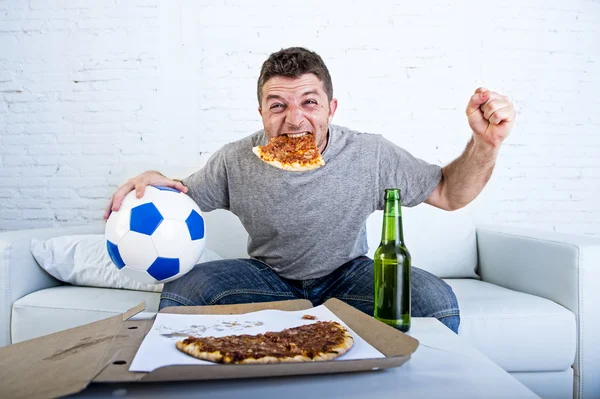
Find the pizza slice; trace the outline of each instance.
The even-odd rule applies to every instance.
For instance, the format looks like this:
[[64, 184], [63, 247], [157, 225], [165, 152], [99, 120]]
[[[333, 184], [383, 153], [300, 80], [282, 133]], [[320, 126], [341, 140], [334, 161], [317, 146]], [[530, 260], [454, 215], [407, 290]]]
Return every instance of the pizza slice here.
[[306, 171], [316, 169], [326, 165], [316, 144], [313, 134], [309, 133], [304, 134], [291, 136], [285, 135], [280, 135], [271, 139], [267, 145], [253, 147], [252, 150], [261, 160], [271, 165], [284, 170], [293, 171]]
[[336, 322], [328, 321], [324, 322], [318, 322], [288, 329], [278, 332], [268, 332], [264, 334], [250, 335], [232, 335], [221, 337], [210, 337], [202, 338], [190, 337], [175, 344], [180, 351], [200, 359], [220, 363], [250, 364], [321, 361], [332, 360], [349, 350], [353, 344], [353, 337], [345, 327]]

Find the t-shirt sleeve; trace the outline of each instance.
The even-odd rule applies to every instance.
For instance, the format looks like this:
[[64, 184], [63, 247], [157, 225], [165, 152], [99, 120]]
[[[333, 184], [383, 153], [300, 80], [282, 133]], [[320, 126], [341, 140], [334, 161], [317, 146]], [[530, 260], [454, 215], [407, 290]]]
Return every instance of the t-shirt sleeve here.
[[188, 187], [188, 194], [198, 205], [203, 212], [208, 212], [217, 209], [225, 209], [229, 210], [230, 205], [226, 164], [223, 150], [217, 150], [208, 160], [204, 167], [182, 180], [183, 184]]
[[440, 165], [431, 164], [415, 157], [405, 150], [381, 136], [380, 135], [379, 150], [379, 191], [378, 209], [382, 210], [384, 206], [385, 188], [400, 188], [401, 192], [402, 205], [410, 207], [420, 204], [430, 196], [441, 180], [442, 174]]

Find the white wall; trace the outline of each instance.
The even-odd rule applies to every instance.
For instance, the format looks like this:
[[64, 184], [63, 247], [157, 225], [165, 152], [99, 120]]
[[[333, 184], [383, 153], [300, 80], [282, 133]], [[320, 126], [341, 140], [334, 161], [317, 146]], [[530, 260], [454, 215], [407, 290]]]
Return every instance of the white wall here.
[[85, 223], [100, 219], [104, 206], [117, 185], [138, 165], [195, 165], [201, 152], [210, 151], [261, 128], [256, 99], [256, 81], [262, 61], [272, 52], [288, 46], [305, 46], [320, 53], [330, 69], [340, 106], [333, 123], [383, 135], [428, 161], [446, 164], [459, 155], [471, 134], [463, 111], [473, 90], [482, 85], [511, 96], [519, 112], [514, 130], [503, 146], [493, 178], [472, 207], [477, 222], [509, 224], [600, 236], [600, 3], [593, 1], [507, 1], [492, 4], [479, 1], [375, 2], [318, 1], [288, 2], [262, 1], [169, 1], [37, 1], [0, 1], [0, 230]]

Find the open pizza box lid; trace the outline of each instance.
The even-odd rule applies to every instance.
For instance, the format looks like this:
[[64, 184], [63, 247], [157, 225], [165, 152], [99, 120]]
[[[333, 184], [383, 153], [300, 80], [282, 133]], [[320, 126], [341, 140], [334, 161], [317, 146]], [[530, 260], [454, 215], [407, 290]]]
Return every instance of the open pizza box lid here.
[[[151, 329], [154, 319], [140, 320], [129, 319], [144, 309], [143, 303], [120, 315], [42, 337], [0, 348], [0, 398], [47, 398], [63, 396], [80, 392], [90, 383], [174, 381], [241, 378], [332, 373], [373, 370], [402, 366], [418, 348], [418, 341], [336, 299], [329, 299], [324, 305], [343, 321], [355, 332], [383, 354], [386, 358], [297, 363], [247, 365], [194, 365], [162, 367], [149, 373], [130, 372], [129, 367], [147, 332]], [[240, 314], [269, 309], [293, 311], [309, 309], [313, 306], [308, 300], [292, 300], [278, 302], [192, 307], [179, 307], [165, 308], [160, 312], [183, 314]]]

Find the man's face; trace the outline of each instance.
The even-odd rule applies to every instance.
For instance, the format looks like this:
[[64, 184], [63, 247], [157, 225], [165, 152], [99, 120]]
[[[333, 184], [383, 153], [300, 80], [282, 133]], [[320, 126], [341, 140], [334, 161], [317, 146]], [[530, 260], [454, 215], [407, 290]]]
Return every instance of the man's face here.
[[277, 76], [270, 79], [264, 84], [261, 102], [259, 109], [263, 122], [265, 134], [268, 139], [285, 134], [290, 135], [307, 133], [312, 133], [316, 141], [317, 146], [322, 153], [325, 149], [327, 142], [328, 127], [337, 107], [337, 100], [333, 99], [329, 102], [321, 81], [313, 73], [308, 73], [297, 78], [293, 78]]

